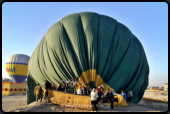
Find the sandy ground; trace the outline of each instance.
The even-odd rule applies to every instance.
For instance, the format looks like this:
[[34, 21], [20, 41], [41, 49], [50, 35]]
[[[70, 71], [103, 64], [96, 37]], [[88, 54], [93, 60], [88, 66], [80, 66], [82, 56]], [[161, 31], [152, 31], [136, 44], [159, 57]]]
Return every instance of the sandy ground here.
[[3, 96], [2, 94], [2, 109], [3, 111], [7, 111], [17, 108], [22, 108], [26, 106], [26, 95], [20, 94], [16, 94], [18, 95], [7, 96]]
[[[90, 112], [87, 110], [83, 110], [79, 109], [69, 108], [63, 107], [55, 104], [49, 103], [45, 101], [40, 103], [41, 102], [34, 102], [28, 105], [26, 105], [26, 95], [20, 94], [16, 94], [18, 95], [6, 96], [2, 96], [2, 110], [5, 112]], [[150, 102], [141, 100], [138, 104], [131, 103], [130, 102], [128, 107], [114, 107], [114, 109], [113, 111], [118, 112], [138, 112], [142, 111], [147, 112], [147, 111], [152, 112], [163, 112], [167, 110], [168, 108], [168, 104], [166, 103], [162, 103]], [[105, 105], [107, 106], [104, 106], [104, 110], [102, 111], [111, 111], [109, 106]], [[100, 109], [99, 112], [101, 112]]]
[[143, 97], [155, 99], [165, 100], [166, 101], [167, 100], [168, 102], [168, 91], [159, 91], [161, 92], [157, 91], [145, 91], [144, 96]]
[[165, 111], [165, 113], [168, 109], [168, 102], [167, 103], [163, 102], [158, 102], [160, 101], [157, 102], [152, 100], [146, 99], [145, 98], [160, 99], [161, 100], [168, 101], [168, 95], [168, 91], [159, 91], [161, 92], [157, 91], [145, 91], [144, 96], [142, 97], [144, 97], [138, 104], [143, 106], [151, 108], [158, 109], [162, 111]]

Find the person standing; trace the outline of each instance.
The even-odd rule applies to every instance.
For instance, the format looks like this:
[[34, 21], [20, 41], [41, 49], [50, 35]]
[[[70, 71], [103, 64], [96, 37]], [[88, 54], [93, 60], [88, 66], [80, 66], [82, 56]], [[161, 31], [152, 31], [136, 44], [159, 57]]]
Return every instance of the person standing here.
[[88, 89], [86, 83], [85, 86], [83, 88], [83, 94], [86, 95], [87, 95], [88, 91], [87, 93]]
[[99, 97], [100, 96], [101, 88], [102, 87], [98, 86], [97, 90], [98, 92]]
[[88, 94], [90, 95], [92, 90], [91, 86], [90, 88], [89, 86]]
[[128, 92], [128, 99], [127, 97], [128, 102], [132, 103], [131, 102], [131, 99], [133, 95], [132, 91], [130, 89]]
[[54, 84], [53, 82], [51, 86], [53, 90], [56, 90], [56, 86], [55, 88]]
[[34, 95], [36, 95], [36, 99], [37, 103], [40, 96], [40, 102], [42, 102], [42, 100], [43, 94], [42, 96], [43, 91], [41, 87], [41, 85], [40, 87], [38, 83], [34, 90]]
[[65, 87], [65, 92], [68, 92], [69, 90], [68, 91], [69, 87], [67, 83]]
[[87, 95], [89, 95], [89, 92], [90, 86], [87, 86]]
[[127, 97], [126, 93], [124, 93], [122, 89], [121, 94], [125, 99], [126, 101]]
[[111, 89], [110, 96], [110, 100], [111, 106], [111, 110], [113, 110], [113, 106], [114, 96], [113, 91]]
[[105, 103], [108, 103], [110, 93], [109, 95], [109, 93], [110, 89], [108, 89], [105, 94]]
[[61, 83], [58, 83], [57, 91], [58, 89], [58, 91], [62, 91]]
[[62, 87], [62, 91], [65, 91], [66, 86], [65, 82]]
[[45, 88], [43, 100], [45, 100], [46, 96], [47, 98], [48, 93], [48, 89], [52, 88], [50, 83], [46, 80], [45, 81]]
[[99, 110], [100, 101], [101, 97], [100, 93], [101, 91], [100, 86], [98, 86], [97, 91], [97, 93], [99, 97], [97, 99], [97, 107]]
[[77, 94], [82, 94], [82, 91], [81, 86], [80, 86], [77, 91]]
[[94, 111], [94, 107], [97, 112], [96, 100], [97, 102], [98, 95], [95, 91], [95, 88], [92, 89], [94, 90], [92, 90], [90, 95], [92, 107], [92, 111]]
[[100, 95], [99, 98], [100, 96], [99, 103], [99, 107], [100, 105], [102, 112], [103, 110], [103, 106], [102, 101], [103, 103], [104, 94], [103, 87], [100, 91]]
[[[104, 85], [101, 85], [100, 88], [103, 89], [103, 93], [104, 91]], [[105, 97], [103, 95], [103, 104], [105, 104]]]

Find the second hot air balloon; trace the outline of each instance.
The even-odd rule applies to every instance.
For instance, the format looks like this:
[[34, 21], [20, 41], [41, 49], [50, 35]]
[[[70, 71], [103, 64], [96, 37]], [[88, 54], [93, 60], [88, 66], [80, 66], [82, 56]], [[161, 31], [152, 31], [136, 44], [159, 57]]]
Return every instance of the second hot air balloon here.
[[21, 83], [27, 78], [28, 64], [30, 57], [26, 55], [22, 54], [13, 54], [15, 55], [11, 55], [10, 58], [9, 56], [5, 63], [5, 65], [6, 71], [11, 78], [12, 78], [15, 83]]
[[5, 63], [5, 67], [6, 71], [10, 77], [11, 77], [14, 82], [15, 83], [9, 82], [3, 82], [2, 89], [2, 95], [10, 95], [20, 93], [26, 93], [26, 85], [28, 84], [24, 83], [21, 82], [24, 82], [26, 78], [27, 79], [28, 64], [30, 57], [26, 55], [22, 54], [14, 54], [7, 58], [7, 59]]

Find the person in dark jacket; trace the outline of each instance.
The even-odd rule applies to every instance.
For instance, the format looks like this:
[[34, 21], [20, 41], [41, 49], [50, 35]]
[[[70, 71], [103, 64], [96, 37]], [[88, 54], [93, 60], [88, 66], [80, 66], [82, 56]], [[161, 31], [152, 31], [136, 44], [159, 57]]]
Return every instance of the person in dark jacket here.
[[111, 106], [111, 110], [113, 110], [113, 105], [114, 95], [112, 90], [111, 89], [110, 96], [110, 100]]
[[58, 91], [62, 91], [61, 83], [59, 83], [57, 89]]
[[55, 88], [54, 83], [52, 83], [51, 88], [52, 86], [52, 90], [56, 90], [56, 86]]
[[104, 94], [103, 87], [100, 91], [99, 97], [99, 101], [98, 110], [100, 105], [101, 109], [102, 111], [103, 109], [103, 105], [102, 101], [103, 103]]
[[43, 100], [45, 100], [46, 96], [47, 98], [48, 93], [48, 89], [51, 89], [52, 88], [50, 83], [46, 80], [45, 81], [45, 88]]
[[127, 94], [128, 96], [127, 100], [130, 104], [131, 103], [131, 99], [133, 95], [132, 91], [130, 89]]
[[45, 85], [46, 87], [45, 88], [49, 89], [53, 89], [52, 88], [51, 84], [47, 81], [45, 81]]
[[83, 89], [85, 89], [83, 91], [85, 92], [82, 94], [87, 95], [88, 91], [87, 93], [88, 88], [86, 84]]
[[89, 96], [92, 90], [92, 88], [90, 86], [88, 90], [88, 94]]
[[89, 95], [89, 92], [90, 86], [87, 86], [87, 95]]

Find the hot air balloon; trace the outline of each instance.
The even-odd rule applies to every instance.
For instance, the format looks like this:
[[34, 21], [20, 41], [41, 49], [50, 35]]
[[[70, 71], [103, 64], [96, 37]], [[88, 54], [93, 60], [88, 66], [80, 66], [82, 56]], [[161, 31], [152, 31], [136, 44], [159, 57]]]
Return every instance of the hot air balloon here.
[[13, 54], [15, 55], [11, 55], [10, 58], [9, 56], [5, 63], [5, 65], [6, 71], [11, 78], [12, 78], [15, 83], [21, 83], [27, 78], [28, 64], [30, 57], [26, 55], [22, 54]]
[[132, 102], [137, 103], [140, 101], [143, 96], [144, 92], [148, 85], [149, 68], [146, 56], [142, 45], [135, 35], [124, 25], [120, 23], [116, 20], [108, 16], [107, 16], [92, 12], [83, 12], [71, 14], [63, 18], [50, 27], [34, 51], [30, 59], [28, 67], [27, 88], [27, 104], [35, 101], [35, 97], [33, 94], [33, 90], [38, 82], [44, 90], [44, 81], [46, 80], [56, 85], [63, 80], [68, 80], [74, 77], [78, 77], [81, 82], [88, 83], [92, 87], [97, 87], [104, 84], [104, 92], [108, 89], [113, 90], [113, 89], [119, 94], [122, 90], [126, 92], [130, 89], [133, 93]]

